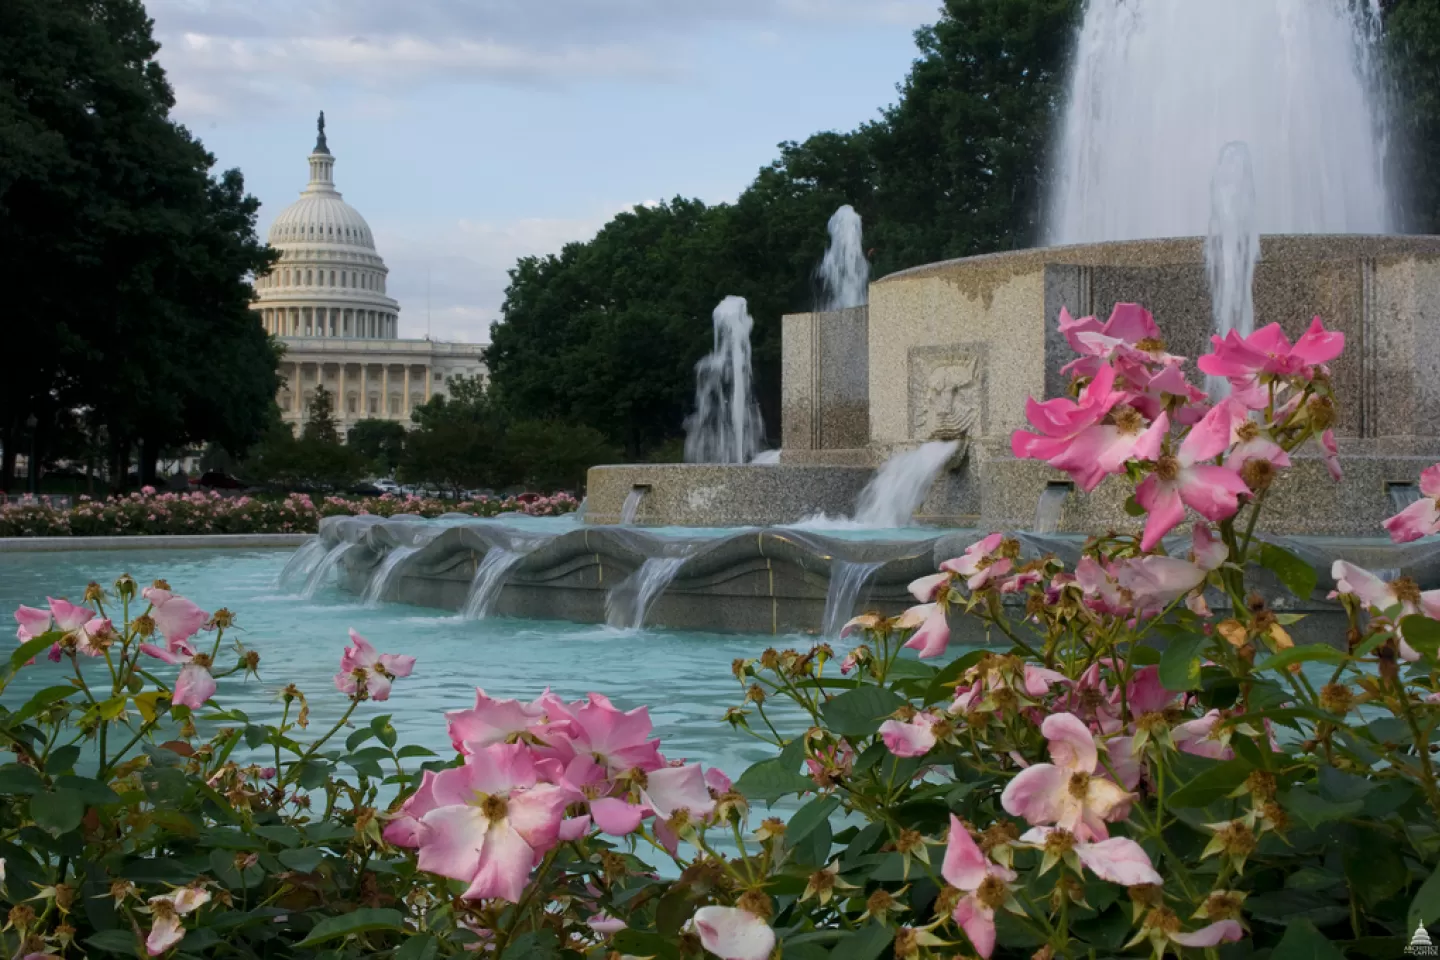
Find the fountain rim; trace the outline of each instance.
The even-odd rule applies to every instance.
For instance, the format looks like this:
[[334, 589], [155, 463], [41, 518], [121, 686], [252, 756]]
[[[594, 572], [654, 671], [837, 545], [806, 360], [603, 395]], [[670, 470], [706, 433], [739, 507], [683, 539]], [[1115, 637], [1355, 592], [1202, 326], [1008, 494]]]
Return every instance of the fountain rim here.
[[[928, 278], [975, 269], [1003, 269], [1018, 271], [1049, 265], [1141, 267], [1204, 264], [1205, 236], [1124, 240], [1036, 247], [982, 254], [919, 265], [891, 273], [871, 282], [871, 287], [899, 281]], [[1261, 262], [1345, 260], [1357, 258], [1394, 259], [1440, 256], [1440, 235], [1408, 234], [1264, 234], [1261, 238]]]

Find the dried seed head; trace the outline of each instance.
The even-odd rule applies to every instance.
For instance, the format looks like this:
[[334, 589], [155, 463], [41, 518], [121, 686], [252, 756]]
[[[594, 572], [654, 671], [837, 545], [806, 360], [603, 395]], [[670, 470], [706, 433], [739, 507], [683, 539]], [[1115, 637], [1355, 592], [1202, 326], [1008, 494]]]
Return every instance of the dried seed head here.
[[748, 890], [737, 899], [737, 906], [742, 909], [763, 920], [769, 920], [774, 913], [772, 900], [768, 894], [758, 890]]

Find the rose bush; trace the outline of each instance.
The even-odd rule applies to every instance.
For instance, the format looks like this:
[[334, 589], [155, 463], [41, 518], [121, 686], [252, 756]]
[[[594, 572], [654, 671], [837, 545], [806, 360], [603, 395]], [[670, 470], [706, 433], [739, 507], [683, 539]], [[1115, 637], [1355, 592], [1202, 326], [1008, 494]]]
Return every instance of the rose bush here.
[[483, 497], [457, 502], [410, 495], [363, 498], [326, 497], [317, 503], [306, 494], [292, 494], [282, 499], [222, 495], [217, 492], [167, 493], [147, 487], [136, 493], [102, 500], [81, 499], [74, 507], [61, 509], [42, 504], [14, 503], [0, 506], [0, 537], [225, 534], [264, 533], [315, 533], [321, 517], [339, 515], [392, 515], [405, 514], [435, 517], [451, 512], [486, 518], [511, 512], [535, 516], [557, 516], [576, 511], [580, 503], [567, 492], [543, 497]]
[[[1078, 351], [1071, 396], [1032, 404], [1015, 454], [1044, 459], [1089, 491], [1109, 476], [1130, 485], [1138, 532], [1092, 537], [1072, 569], [997, 532], [910, 586], [918, 604], [898, 617], [858, 616], [843, 656], [825, 644], [735, 662], [744, 697], [725, 719], [775, 750], [736, 779], [664, 756], [645, 709], [622, 711], [598, 693], [573, 702], [546, 691], [530, 702], [487, 697], [444, 717], [453, 757], [405, 746], [373, 704], [404, 695], [405, 678], [425, 665], [379, 651], [353, 632], [334, 681], [345, 712], [323, 734], [311, 735], [307, 694], [285, 686], [277, 718], [252, 717], [215, 703], [216, 678], [258, 669], [255, 653], [229, 641], [235, 617], [201, 610], [160, 582], [142, 590], [130, 580], [17, 611], [19, 642], [3, 681], [47, 655], [71, 674], [0, 715], [0, 735], [15, 760], [0, 768], [0, 842], [9, 954], [427, 958], [440, 956], [797, 958], [1263, 956], [1271, 960], [1398, 955], [1417, 927], [1440, 921], [1440, 787], [1433, 758], [1440, 704], [1440, 594], [1339, 561], [1330, 572], [1348, 627], [1329, 644], [1295, 645], [1296, 614], [1277, 612], [1251, 579], [1259, 568], [1304, 600], [1316, 593], [1317, 572], [1254, 532], [1269, 491], [1294, 459], [1311, 451], [1336, 468], [1329, 364], [1345, 344], [1318, 321], [1294, 344], [1275, 327], [1222, 339], [1198, 367], [1232, 385], [1216, 403], [1192, 386], [1147, 312], [1126, 305], [1104, 324], [1062, 316], [1062, 330]], [[1440, 465], [1421, 484], [1426, 499], [1386, 525], [1398, 541], [1435, 532]], [[953, 650], [952, 627], [967, 621], [991, 639], [982, 649]], [[751, 821], [779, 801], [790, 814]]]

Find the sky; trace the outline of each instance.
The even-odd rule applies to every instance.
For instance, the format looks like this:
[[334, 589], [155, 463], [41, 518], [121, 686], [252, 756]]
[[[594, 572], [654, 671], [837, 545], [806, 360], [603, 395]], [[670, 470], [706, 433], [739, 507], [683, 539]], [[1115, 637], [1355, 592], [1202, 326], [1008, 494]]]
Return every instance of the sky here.
[[146, 0], [176, 98], [175, 116], [201, 138], [223, 168], [240, 167], [250, 191], [262, 201], [261, 233], [306, 184], [317, 113], [324, 109], [338, 189], [369, 221], [390, 271], [389, 293], [401, 302], [401, 336], [484, 342], [501, 309], [508, 270], [519, 257], [558, 252], [565, 243], [590, 238], [614, 213], [679, 195], [716, 203], [733, 200], [778, 153], [776, 144], [827, 130], [851, 130], [891, 103], [916, 54], [913, 31], [936, 18], [940, 0]]

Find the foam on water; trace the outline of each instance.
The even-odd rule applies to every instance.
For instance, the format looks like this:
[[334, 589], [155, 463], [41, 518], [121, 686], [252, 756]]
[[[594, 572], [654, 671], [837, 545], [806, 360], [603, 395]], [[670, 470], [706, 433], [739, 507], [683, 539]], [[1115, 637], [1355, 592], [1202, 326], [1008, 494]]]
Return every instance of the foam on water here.
[[1206, 0], [1086, 0], [1054, 167], [1054, 193], [1048, 219], [1047, 242], [1060, 244], [1206, 235], [1210, 217], [1209, 187], [1215, 160], [1227, 143], [1248, 143], [1255, 170], [1257, 231], [1268, 234], [1388, 233], [1393, 212], [1383, 173], [1387, 138], [1378, 81], [1379, 0]]

